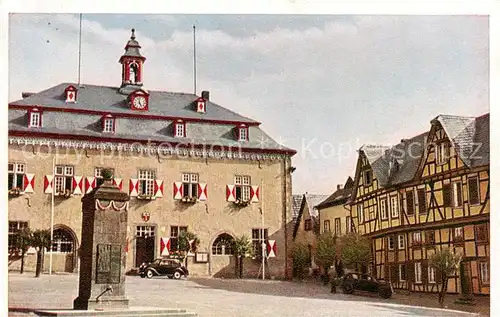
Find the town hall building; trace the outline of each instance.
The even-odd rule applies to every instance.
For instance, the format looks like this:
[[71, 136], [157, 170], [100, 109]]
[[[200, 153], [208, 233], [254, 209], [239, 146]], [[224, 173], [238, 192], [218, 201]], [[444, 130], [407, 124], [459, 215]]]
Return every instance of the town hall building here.
[[[264, 239], [271, 251], [266, 266], [266, 276], [282, 278], [291, 273], [287, 265], [288, 248], [286, 223], [291, 221], [291, 158], [296, 152], [279, 144], [260, 129], [260, 123], [229, 110], [213, 102], [208, 91], [203, 91], [200, 96], [190, 93], [147, 90], [146, 59], [132, 29], [132, 34], [119, 61], [123, 71], [117, 77], [118, 87], [62, 83], [37, 93], [23, 93], [22, 99], [9, 103], [9, 161], [8, 165], [9, 213], [9, 250], [13, 247], [14, 236], [21, 228], [50, 229], [53, 208], [54, 239], [52, 247], [53, 271], [78, 271], [78, 250], [80, 246], [82, 226], [81, 198], [101, 183], [103, 169], [112, 169], [114, 177], [114, 184], [130, 195], [128, 223], [127, 271], [143, 263], [176, 252], [178, 236], [184, 231], [194, 232], [201, 241], [195, 253], [187, 258], [191, 275], [224, 276], [234, 274], [233, 239], [245, 235], [251, 240], [255, 251], [254, 258], [245, 261], [244, 276], [254, 277], [261, 273], [259, 248]], [[26, 265], [28, 270], [34, 268], [35, 257], [28, 254]], [[8, 269], [18, 269], [20, 261], [11, 260]], [[46, 252], [44, 268], [48, 270], [49, 252]]]

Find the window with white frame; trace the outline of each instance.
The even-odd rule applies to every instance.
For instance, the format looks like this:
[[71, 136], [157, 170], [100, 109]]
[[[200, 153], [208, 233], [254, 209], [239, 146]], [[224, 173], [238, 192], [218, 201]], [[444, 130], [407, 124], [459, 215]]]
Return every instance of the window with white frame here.
[[405, 242], [404, 235], [398, 235], [398, 249], [404, 249], [405, 245]]
[[29, 127], [41, 127], [41, 113], [38, 111], [33, 111], [29, 112]]
[[415, 275], [415, 283], [422, 283], [422, 263], [420, 262], [416, 262], [414, 263]]
[[388, 246], [388, 250], [394, 250], [395, 246], [395, 237], [393, 236], [389, 236], [388, 238], [387, 236]]
[[479, 265], [480, 269], [480, 273], [481, 283], [484, 284], [488, 284], [490, 283], [489, 264], [488, 262], [480, 262]]
[[97, 167], [94, 169], [94, 173], [96, 181], [96, 186], [100, 186], [104, 181], [102, 174], [102, 171], [105, 170], [110, 170], [113, 176], [114, 174], [114, 169], [112, 168], [101, 167]]
[[103, 125], [103, 132], [108, 133], [114, 133], [115, 129], [115, 119], [113, 118], [111, 118], [107, 117], [109, 118], [104, 118]]
[[245, 201], [250, 201], [251, 187], [251, 180], [250, 176], [242, 175], [236, 175], [235, 178], [235, 195], [236, 200]]
[[461, 207], [463, 202], [462, 199], [462, 183], [460, 182], [454, 182], [452, 185], [453, 204], [454, 207]]
[[362, 203], [357, 206], [357, 211], [358, 221], [360, 224], [364, 222], [364, 208], [363, 203]]
[[453, 240], [455, 243], [458, 242], [463, 242], [464, 240], [464, 236], [463, 227], [457, 227], [453, 229]]
[[212, 255], [234, 255], [234, 251], [233, 247], [234, 239], [231, 235], [224, 233], [217, 237], [212, 246]]
[[436, 152], [436, 163], [438, 164], [442, 164], [446, 163], [450, 155], [450, 151], [449, 144], [446, 142], [441, 142], [435, 146]]
[[187, 226], [171, 226], [170, 231], [170, 250], [173, 251], [178, 251], [179, 249], [179, 236], [183, 233], [185, 234], [187, 231]]
[[183, 197], [197, 198], [198, 196], [198, 185], [199, 179], [198, 174], [192, 173], [183, 173], [182, 175]]
[[399, 280], [400, 282], [404, 282], [406, 279], [406, 268], [405, 264], [399, 264], [399, 270], [398, 274]]
[[238, 140], [241, 141], [248, 141], [248, 127], [244, 126], [242, 126], [238, 128]]
[[380, 215], [381, 219], [386, 219], [388, 218], [387, 207], [387, 201], [386, 199], [382, 199], [380, 202]]
[[391, 204], [391, 216], [392, 218], [396, 218], [399, 216], [399, 212], [398, 197], [396, 194], [395, 196], [391, 196], [390, 200]]
[[9, 221], [8, 236], [8, 250], [9, 252], [13, 252], [16, 248], [16, 244], [18, 236], [19, 231], [25, 228], [28, 228], [28, 222], [24, 221]]
[[51, 251], [54, 252], [69, 253], [73, 252], [74, 246], [74, 242], [73, 238], [70, 233], [66, 230], [62, 229], [55, 229], [53, 235], [53, 240], [52, 247]]
[[418, 246], [420, 246], [422, 243], [422, 236], [421, 232], [415, 232], [412, 234], [413, 240], [413, 245]]
[[185, 124], [182, 120], [178, 120], [175, 124], [175, 137], [185, 137], [186, 133], [185, 128]]
[[139, 178], [138, 176], [139, 184], [139, 194], [141, 195], [145, 195], [152, 196], [154, 193], [155, 170], [139, 170]]
[[55, 174], [54, 178], [55, 188], [55, 194], [71, 194], [73, 190], [73, 186], [74, 166], [68, 165], [55, 165]]
[[24, 180], [24, 176], [26, 171], [26, 167], [24, 163], [8, 163], [8, 190], [16, 189], [23, 190]]
[[428, 283], [436, 283], [436, 268], [432, 266], [428, 266]]
[[257, 228], [253, 228], [255, 229], [252, 229], [252, 241], [253, 255], [257, 257], [260, 257], [262, 253], [262, 243], [266, 242], [268, 238], [268, 229]]

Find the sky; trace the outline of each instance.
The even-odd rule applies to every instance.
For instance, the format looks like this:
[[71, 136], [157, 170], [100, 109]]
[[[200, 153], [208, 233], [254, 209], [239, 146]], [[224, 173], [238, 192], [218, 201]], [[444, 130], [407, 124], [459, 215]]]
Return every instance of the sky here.
[[[293, 175], [293, 193], [329, 194], [354, 173], [358, 149], [364, 144], [392, 145], [428, 130], [432, 119], [440, 114], [476, 116], [489, 112], [489, 17], [477, 15], [280, 15], [160, 15], [138, 14], [84, 14], [82, 26], [82, 52], [81, 83], [116, 86], [121, 84], [121, 69], [118, 60], [123, 53], [132, 28], [136, 28], [136, 38], [142, 46], [141, 52], [146, 58], [143, 81], [146, 89], [193, 93], [193, 25], [196, 25], [197, 91], [209, 90], [211, 101], [262, 123], [261, 128], [278, 142], [297, 151], [291, 162], [297, 168]], [[78, 42], [79, 16], [75, 14], [19, 14], [10, 14], [9, 27], [9, 101], [21, 99], [21, 92], [37, 92], [63, 82], [76, 82], [78, 71]]]

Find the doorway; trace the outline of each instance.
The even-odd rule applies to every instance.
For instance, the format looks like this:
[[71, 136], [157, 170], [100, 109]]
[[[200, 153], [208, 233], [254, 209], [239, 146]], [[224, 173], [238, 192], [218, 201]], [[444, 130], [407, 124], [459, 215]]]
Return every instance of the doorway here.
[[147, 263], [153, 261], [155, 257], [155, 226], [137, 226], [136, 228], [135, 259], [135, 267], [139, 267], [143, 263]]

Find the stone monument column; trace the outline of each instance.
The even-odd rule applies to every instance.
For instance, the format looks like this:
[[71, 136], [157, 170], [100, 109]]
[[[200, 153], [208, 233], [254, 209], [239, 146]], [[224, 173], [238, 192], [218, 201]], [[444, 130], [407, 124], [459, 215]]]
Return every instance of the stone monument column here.
[[129, 302], [125, 295], [125, 280], [127, 221], [129, 201], [130, 197], [127, 193], [121, 192], [117, 186], [113, 185], [111, 171], [103, 171], [104, 183], [82, 198], [82, 228], [80, 258], [79, 291], [78, 296], [73, 303], [73, 309], [78, 310], [102, 309], [106, 308], [121, 309], [127, 309]]

